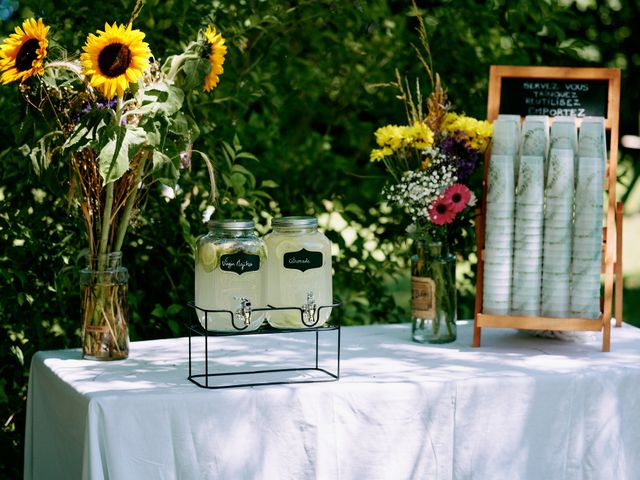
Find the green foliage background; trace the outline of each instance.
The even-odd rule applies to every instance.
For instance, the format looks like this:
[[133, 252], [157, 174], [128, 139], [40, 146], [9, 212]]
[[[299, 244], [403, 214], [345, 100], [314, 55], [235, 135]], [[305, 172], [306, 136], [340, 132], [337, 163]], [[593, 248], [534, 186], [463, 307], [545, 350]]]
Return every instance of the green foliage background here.
[[[409, 1], [375, 0], [226, 1], [148, 0], [135, 26], [145, 31], [153, 53], [162, 59], [193, 39], [198, 29], [212, 20], [228, 39], [229, 51], [220, 85], [212, 95], [201, 95], [193, 104], [202, 134], [194, 147], [214, 157], [221, 196], [215, 216], [253, 217], [264, 234], [272, 214], [317, 214], [340, 253], [334, 258], [336, 296], [345, 302], [345, 322], [352, 324], [406, 321], [408, 306], [395, 300], [406, 275], [405, 244], [398, 241], [405, 226], [380, 205], [380, 192], [385, 180], [382, 168], [367, 161], [377, 126], [404, 121], [404, 111], [393, 90], [373, 86], [394, 80], [394, 68], [411, 77], [423, 74], [411, 46], [418, 43], [415, 14]], [[0, 89], [0, 198], [0, 478], [20, 477], [29, 362], [35, 350], [79, 347], [79, 255], [85, 246], [80, 218], [67, 205], [66, 172], [53, 168], [39, 178], [17, 148], [30, 140], [23, 126], [25, 111], [14, 84]], [[639, 89], [632, 88], [640, 67], [640, 30], [632, 28], [640, 19], [640, 1], [459, 0], [417, 2], [428, 25], [435, 69], [440, 73], [456, 109], [484, 119], [490, 64], [623, 67], [622, 133], [636, 133]], [[185, 302], [193, 297], [192, 244], [205, 229], [201, 218], [209, 202], [207, 168], [194, 155], [192, 171], [183, 173], [175, 199], [161, 197], [159, 184], [150, 190], [124, 248], [125, 262], [130, 271], [131, 340], [185, 335]], [[0, 34], [4, 39], [25, 17], [42, 17], [57, 42], [75, 56], [89, 33], [103, 27], [105, 21], [126, 22], [135, 2], [128, 0], [95, 2], [38, 0], [23, 2], [2, 0], [1, 7], [18, 6], [13, 14], [0, 22]], [[461, 319], [472, 316], [473, 285], [468, 273], [458, 312]], [[620, 168], [633, 170], [628, 156]]]

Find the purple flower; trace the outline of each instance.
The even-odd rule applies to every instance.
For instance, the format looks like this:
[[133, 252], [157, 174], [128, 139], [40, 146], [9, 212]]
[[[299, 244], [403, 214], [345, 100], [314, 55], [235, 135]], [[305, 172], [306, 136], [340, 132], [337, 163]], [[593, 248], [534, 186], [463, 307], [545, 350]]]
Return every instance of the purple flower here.
[[479, 159], [479, 155], [477, 151], [468, 147], [465, 137], [465, 132], [461, 132], [456, 130], [455, 135], [443, 138], [439, 146], [442, 152], [446, 154], [451, 159], [452, 163], [456, 168], [456, 175], [459, 181], [463, 181], [471, 175], [475, 168]]

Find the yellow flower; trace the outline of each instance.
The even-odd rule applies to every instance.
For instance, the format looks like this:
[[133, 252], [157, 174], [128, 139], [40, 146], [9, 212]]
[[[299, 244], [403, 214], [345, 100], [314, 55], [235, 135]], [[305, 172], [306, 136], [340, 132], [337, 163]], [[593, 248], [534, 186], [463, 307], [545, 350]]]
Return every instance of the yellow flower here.
[[393, 153], [392, 149], [388, 147], [385, 147], [381, 149], [375, 149], [371, 151], [370, 157], [370, 161], [373, 162], [382, 160]]
[[46, 37], [50, 27], [44, 25], [41, 19], [36, 20], [31, 18], [24, 21], [21, 27], [16, 27], [15, 32], [8, 37], [0, 47], [0, 70], [2, 74], [0, 82], [6, 84], [18, 80], [22, 83], [28, 78], [35, 75], [44, 75], [44, 59], [47, 54], [48, 41]]
[[206, 92], [210, 92], [219, 82], [219, 75], [224, 72], [223, 65], [227, 51], [227, 46], [225, 45], [225, 41], [221, 34], [217, 32], [215, 28], [209, 25], [204, 33], [206, 41], [210, 48], [209, 60], [211, 68], [209, 73], [205, 78], [205, 83], [203, 89]]
[[434, 139], [434, 135], [430, 128], [424, 123], [416, 122], [411, 127], [407, 127], [407, 137], [410, 137], [412, 140], [409, 145], [418, 149], [424, 149], [432, 146]]
[[105, 97], [110, 98], [116, 96], [123, 97], [130, 83], [134, 83], [143, 76], [143, 71], [149, 67], [148, 60], [151, 54], [148, 44], [143, 41], [145, 34], [137, 29], [132, 29], [132, 25], [118, 25], [114, 22], [112, 26], [107, 23], [104, 31], [97, 30], [97, 36], [89, 33], [81, 57], [81, 63], [83, 67], [83, 74], [89, 76], [91, 85], [101, 90]]
[[381, 127], [375, 132], [376, 142], [381, 147], [388, 147], [395, 151], [401, 147], [403, 143], [404, 131], [404, 127], [393, 125], [386, 125], [388, 126]]
[[492, 125], [486, 121], [480, 121], [470, 117], [453, 113], [448, 113], [445, 118], [442, 124], [442, 130], [451, 135], [463, 135], [468, 146], [479, 151], [483, 151], [487, 146], [492, 134]]

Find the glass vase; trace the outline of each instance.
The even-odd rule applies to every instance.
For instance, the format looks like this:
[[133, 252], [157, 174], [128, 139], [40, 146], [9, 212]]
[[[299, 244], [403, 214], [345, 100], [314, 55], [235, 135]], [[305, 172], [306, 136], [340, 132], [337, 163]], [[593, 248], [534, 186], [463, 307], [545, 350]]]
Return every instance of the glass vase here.
[[412, 340], [421, 343], [448, 343], [456, 340], [457, 301], [456, 282], [455, 278], [456, 266], [455, 256], [446, 251], [441, 242], [437, 242], [418, 239], [414, 241], [413, 252], [411, 259], [412, 285], [411, 307], [412, 313]]
[[80, 271], [80, 278], [82, 309], [82, 354], [84, 359], [103, 360], [107, 361], [112, 360], [127, 359], [129, 352], [128, 311], [127, 293], [128, 287], [128, 270], [121, 265], [122, 256], [120, 251], [111, 254], [101, 255], [89, 261], [89, 265]]

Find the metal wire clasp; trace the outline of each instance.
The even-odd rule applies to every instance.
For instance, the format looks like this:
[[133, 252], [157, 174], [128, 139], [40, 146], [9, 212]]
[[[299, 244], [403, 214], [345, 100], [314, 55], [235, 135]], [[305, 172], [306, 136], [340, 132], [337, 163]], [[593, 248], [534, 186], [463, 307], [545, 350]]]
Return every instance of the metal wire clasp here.
[[307, 300], [303, 307], [303, 317], [304, 323], [308, 324], [314, 322], [317, 306], [313, 292], [309, 291], [307, 294]]
[[237, 319], [243, 321], [244, 325], [249, 325], [251, 320], [252, 306], [251, 301], [245, 297], [241, 297], [236, 299], [240, 300], [240, 307], [236, 310], [235, 314]]

